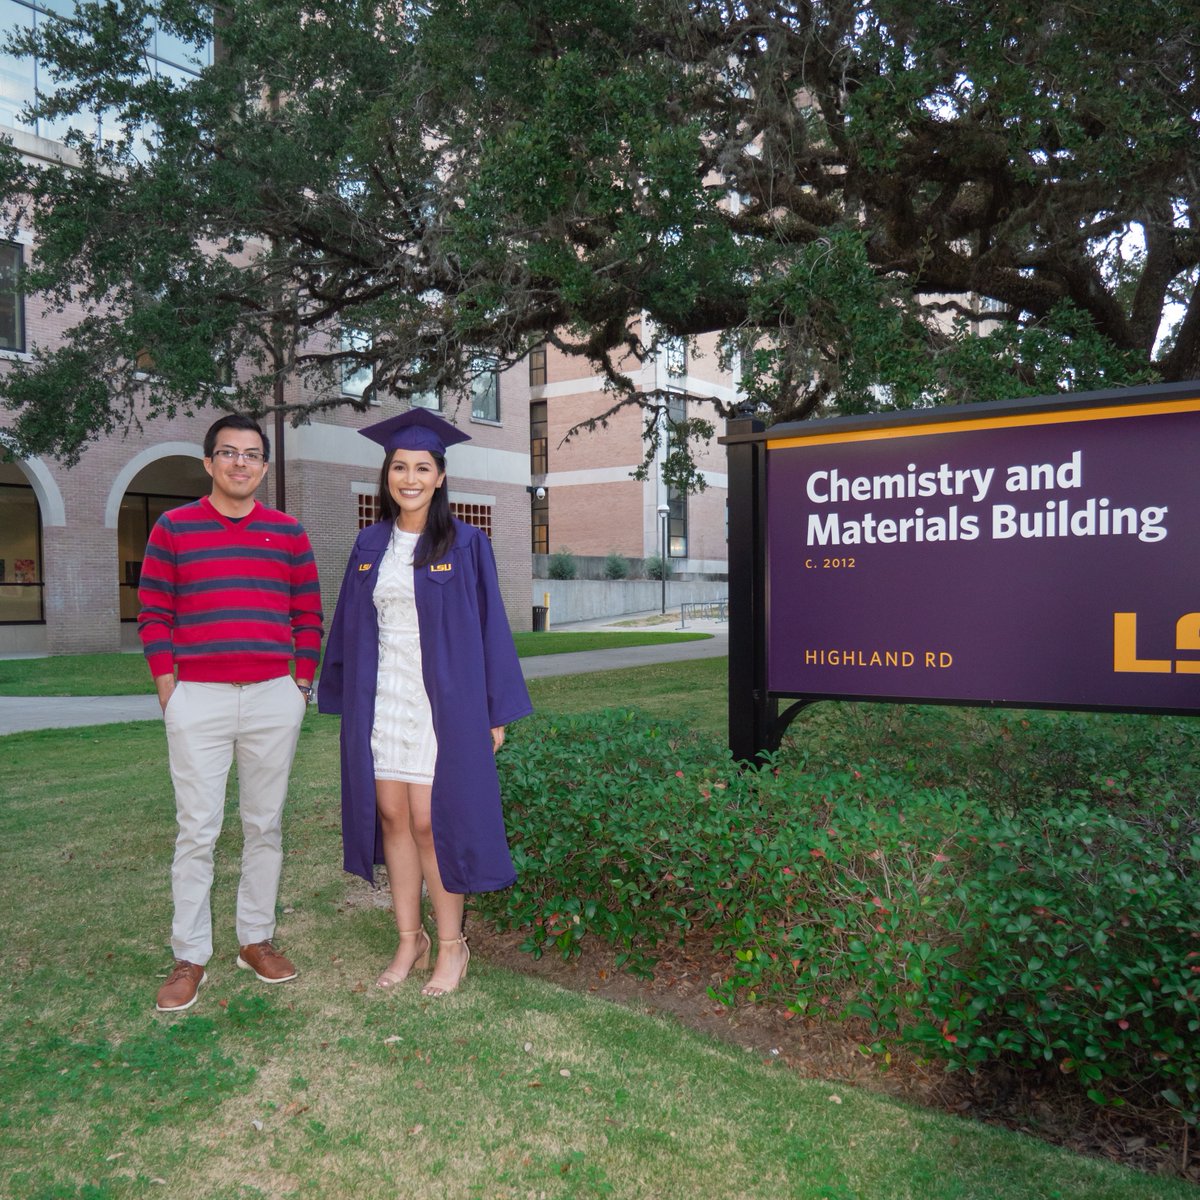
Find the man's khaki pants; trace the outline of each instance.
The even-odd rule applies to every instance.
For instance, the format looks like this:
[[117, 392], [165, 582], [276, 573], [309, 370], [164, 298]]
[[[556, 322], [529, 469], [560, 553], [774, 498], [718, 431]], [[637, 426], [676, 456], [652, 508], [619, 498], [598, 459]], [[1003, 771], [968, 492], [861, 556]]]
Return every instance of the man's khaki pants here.
[[177, 682], [164, 714], [179, 828], [172, 872], [174, 909], [172, 944], [175, 957], [204, 966], [212, 955], [211, 891], [214, 849], [223, 824], [227, 778], [235, 752], [238, 766], [239, 804], [244, 840], [236, 919], [239, 946], [270, 939], [274, 935], [276, 898], [282, 861], [282, 815], [290, 770], [307, 702], [289, 675], [269, 681], [245, 685], [191, 682]]

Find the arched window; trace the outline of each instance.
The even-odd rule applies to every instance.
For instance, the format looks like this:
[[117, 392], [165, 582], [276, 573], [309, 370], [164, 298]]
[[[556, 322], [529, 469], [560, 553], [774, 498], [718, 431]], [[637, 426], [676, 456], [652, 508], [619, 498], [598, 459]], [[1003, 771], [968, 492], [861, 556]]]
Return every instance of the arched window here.
[[43, 561], [40, 511], [36, 495], [15, 466], [4, 465], [0, 467], [0, 624], [19, 624], [42, 623], [44, 619], [43, 590]]

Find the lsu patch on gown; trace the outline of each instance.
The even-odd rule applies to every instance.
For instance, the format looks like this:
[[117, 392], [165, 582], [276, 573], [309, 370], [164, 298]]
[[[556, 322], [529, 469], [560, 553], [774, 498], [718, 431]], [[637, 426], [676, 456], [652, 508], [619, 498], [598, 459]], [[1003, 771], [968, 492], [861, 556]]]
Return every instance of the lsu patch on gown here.
[[[490, 730], [528, 715], [532, 709], [501, 599], [494, 557], [487, 536], [475, 527], [455, 519], [455, 544], [445, 558], [413, 571], [423, 670], [438, 746], [432, 794], [432, 828], [439, 869], [444, 886], [455, 894], [497, 890], [513, 884], [516, 874], [508, 850]], [[371, 737], [378, 668], [378, 625], [372, 596], [377, 570], [391, 536], [392, 523], [384, 520], [361, 531], [350, 555], [327, 642], [318, 690], [319, 711], [341, 715], [341, 763], [344, 869], [373, 882], [375, 865], [384, 862], [376, 805]]]

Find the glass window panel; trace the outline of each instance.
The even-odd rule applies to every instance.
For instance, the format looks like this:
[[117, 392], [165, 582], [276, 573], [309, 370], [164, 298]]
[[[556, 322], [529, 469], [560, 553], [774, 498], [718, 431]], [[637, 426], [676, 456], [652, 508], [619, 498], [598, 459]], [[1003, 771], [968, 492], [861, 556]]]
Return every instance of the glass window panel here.
[[499, 377], [494, 365], [484, 360], [478, 360], [473, 365], [473, 370], [478, 372], [471, 381], [472, 418], [480, 420], [499, 421]]
[[450, 510], [452, 516], [480, 529], [491, 539], [492, 535], [492, 506], [455, 501], [450, 501]]
[[148, 538], [149, 530], [157, 521], [162, 514], [174, 508], [193, 502], [199, 496], [157, 496], [151, 495], [146, 498], [147, 508], [147, 528], [146, 537]]
[[90, 140], [95, 141], [98, 130], [98, 124], [92, 112], [68, 116], [62, 116], [51, 119], [41, 118], [37, 123], [37, 135], [51, 141], [65, 141], [66, 136], [71, 129], [80, 130]]
[[673, 337], [666, 342], [665, 349], [666, 368], [669, 375], [674, 376], [682, 376], [687, 374], [687, 347], [685, 339], [681, 337]]
[[128, 492], [122, 500], [118, 516], [118, 546], [117, 565], [121, 620], [131, 621], [136, 619], [139, 607], [137, 595], [143, 558], [150, 530], [162, 513], [192, 501], [196, 497], [151, 495]]
[[126, 495], [122, 500], [118, 516], [118, 581], [120, 605], [120, 617], [123, 621], [136, 619], [138, 606], [137, 591], [148, 532], [146, 496]]
[[362, 530], [381, 519], [382, 515], [380, 503], [377, 495], [357, 494], [357, 505], [358, 529]]
[[[341, 390], [343, 394], [362, 397], [371, 385], [373, 378], [373, 371], [370, 365], [355, 366], [352, 361], [344, 361], [341, 368], [342, 372]], [[372, 341], [369, 335], [361, 331], [345, 327], [340, 333], [340, 347], [344, 350], [367, 350], [371, 348]]]
[[186, 68], [193, 74], [203, 67], [211, 64], [211, 41], [199, 50], [178, 36], [158, 26], [155, 30], [154, 41], [154, 52], [158, 58], [177, 66]]
[[548, 429], [547, 402], [541, 401], [530, 404], [530, 469], [532, 474], [545, 474], [548, 470]]
[[665, 452], [669, 454], [674, 449], [672, 424], [680, 424], [686, 420], [686, 393], [673, 391], [668, 393], [667, 402], [667, 426], [665, 430]]
[[0, 584], [0, 624], [23, 623], [39, 623], [42, 619], [42, 601], [43, 589], [40, 585], [30, 586], [21, 586]]
[[184, 89], [191, 85], [196, 79], [196, 73], [160, 59], [152, 59], [151, 63], [156, 77], [163, 79], [170, 79], [177, 89]]
[[548, 495], [539, 498], [534, 494], [531, 503], [531, 518], [532, 552], [536, 554], [549, 554], [549, 499]]
[[687, 546], [688, 535], [687, 518], [687, 496], [670, 489], [668, 496], [669, 513], [668, 518], [668, 556], [674, 558], [686, 558], [688, 553]]
[[[425, 389], [411, 392], [409, 398], [411, 406], [424, 408], [435, 411], [440, 411], [442, 407], [442, 399], [440, 389], [436, 385]], [[424, 367], [420, 359], [413, 361], [409, 367], [410, 377], [418, 376]]]
[[11, 243], [0, 243], [0, 348], [17, 351], [25, 351], [24, 310], [23, 297], [19, 289], [19, 274], [22, 261], [22, 246]]
[[533, 349], [529, 356], [529, 382], [531, 386], [544, 386], [547, 381], [547, 352], [544, 344]]
[[[20, 113], [23, 106], [35, 98], [36, 84], [35, 64], [33, 58], [21, 58], [5, 53], [0, 53], [0, 124], [11, 126], [29, 127], [28, 123], [21, 118]], [[12, 0], [0, 0], [0, 30], [11, 32], [31, 26], [32, 11], [28, 7], [16, 3]]]
[[42, 569], [37, 500], [32, 489], [26, 486], [0, 486], [0, 623], [38, 621], [42, 619]]

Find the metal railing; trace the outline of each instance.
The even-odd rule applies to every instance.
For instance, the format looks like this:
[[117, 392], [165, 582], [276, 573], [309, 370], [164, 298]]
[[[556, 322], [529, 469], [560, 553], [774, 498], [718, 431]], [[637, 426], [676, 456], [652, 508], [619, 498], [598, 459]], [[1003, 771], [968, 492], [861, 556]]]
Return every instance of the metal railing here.
[[680, 629], [686, 628], [688, 618], [696, 619], [701, 617], [724, 621], [728, 620], [728, 598], [712, 599], [714, 600], [682, 602], [680, 606]]

